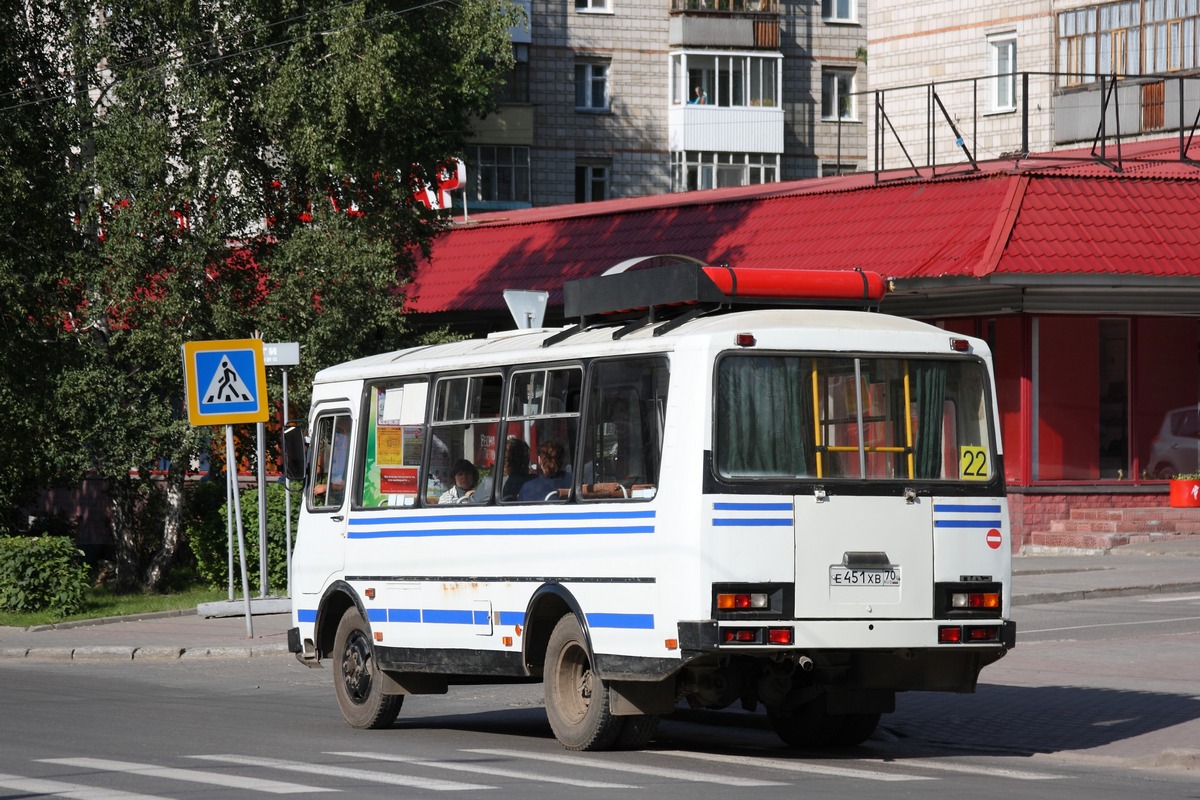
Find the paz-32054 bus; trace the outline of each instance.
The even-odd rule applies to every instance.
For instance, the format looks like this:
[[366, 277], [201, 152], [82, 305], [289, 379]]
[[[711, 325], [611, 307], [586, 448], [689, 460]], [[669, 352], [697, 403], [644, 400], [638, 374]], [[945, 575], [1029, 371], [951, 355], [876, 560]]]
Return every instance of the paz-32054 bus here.
[[330, 665], [338, 706], [351, 726], [378, 729], [394, 722], [405, 694], [442, 693], [452, 684], [542, 681], [549, 723], [564, 747], [580, 750], [635, 747], [652, 738], [659, 718], [683, 703], [699, 708], [763, 707], [778, 736], [795, 746], [856, 744], [868, 738], [901, 690], [974, 691], [979, 671], [1015, 645], [1015, 625], [1009, 620], [1011, 549], [990, 353], [985, 343], [918, 322], [840, 306], [877, 306], [887, 287], [874, 273], [741, 269], [677, 264], [576, 281], [565, 286], [566, 328], [526, 330], [365, 358], [322, 370], [313, 387], [305, 492], [293, 562], [291, 650], [307, 665]]

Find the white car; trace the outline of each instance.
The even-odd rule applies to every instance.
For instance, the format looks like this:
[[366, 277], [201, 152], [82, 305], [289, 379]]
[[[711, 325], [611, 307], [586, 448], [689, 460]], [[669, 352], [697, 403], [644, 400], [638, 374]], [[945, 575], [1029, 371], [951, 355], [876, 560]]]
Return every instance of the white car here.
[[1152, 441], [1149, 460], [1149, 474], [1157, 478], [1168, 479], [1176, 475], [1200, 471], [1200, 413], [1197, 406], [1188, 406], [1171, 410], [1164, 416], [1160, 430]]

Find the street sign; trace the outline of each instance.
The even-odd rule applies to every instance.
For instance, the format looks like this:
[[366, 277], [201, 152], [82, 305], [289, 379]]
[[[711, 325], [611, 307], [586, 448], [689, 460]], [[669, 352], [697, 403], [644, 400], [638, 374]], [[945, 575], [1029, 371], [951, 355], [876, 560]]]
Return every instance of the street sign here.
[[241, 339], [189, 342], [183, 345], [184, 372], [189, 421], [194, 426], [265, 422], [268, 418], [263, 342], [259, 339]]
[[300, 354], [300, 344], [295, 342], [280, 343], [264, 342], [263, 346], [264, 356], [264, 362], [266, 366], [294, 366], [299, 364]]

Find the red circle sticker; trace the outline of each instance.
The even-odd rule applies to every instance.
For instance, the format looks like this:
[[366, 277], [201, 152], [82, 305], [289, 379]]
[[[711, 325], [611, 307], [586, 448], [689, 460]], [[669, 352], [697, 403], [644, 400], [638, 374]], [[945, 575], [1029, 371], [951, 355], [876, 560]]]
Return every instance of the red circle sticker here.
[[999, 530], [995, 529], [990, 529], [986, 536], [986, 542], [991, 549], [999, 549], [1002, 543], [1002, 536]]

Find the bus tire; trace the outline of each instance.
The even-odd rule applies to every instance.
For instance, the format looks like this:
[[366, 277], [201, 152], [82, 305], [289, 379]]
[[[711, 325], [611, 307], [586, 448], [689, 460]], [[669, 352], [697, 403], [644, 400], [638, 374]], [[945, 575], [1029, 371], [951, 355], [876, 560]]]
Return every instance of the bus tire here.
[[624, 724], [613, 746], [614, 749], [621, 750], [637, 749], [647, 744], [656, 733], [660, 719], [660, 715], [634, 715], [620, 717]]
[[795, 708], [787, 709], [768, 707], [767, 712], [769, 721], [776, 734], [791, 747], [838, 747], [858, 745], [867, 740], [876, 729], [881, 715], [877, 713], [830, 714], [827, 710], [825, 696], [821, 695], [809, 702]]
[[400, 711], [405, 696], [383, 693], [384, 681], [374, 657], [369, 628], [356, 608], [350, 607], [344, 613], [336, 630], [333, 655], [333, 673], [335, 693], [339, 707], [347, 723], [353, 727], [363, 729], [376, 729], [388, 727], [394, 722]]
[[615, 744], [625, 725], [625, 718], [611, 715], [608, 688], [594, 672], [588, 646], [579, 622], [574, 615], [568, 614], [560, 619], [551, 633], [547, 646], [544, 679], [545, 704], [549, 723], [557, 739], [568, 750], [584, 751], [607, 750]]

